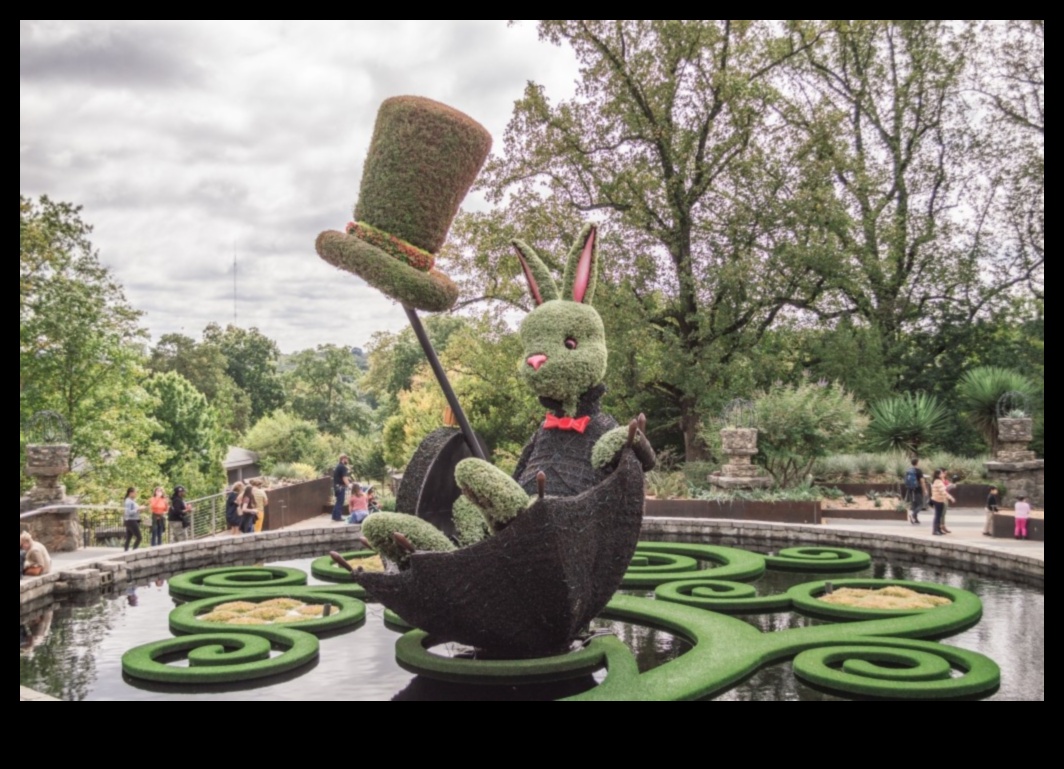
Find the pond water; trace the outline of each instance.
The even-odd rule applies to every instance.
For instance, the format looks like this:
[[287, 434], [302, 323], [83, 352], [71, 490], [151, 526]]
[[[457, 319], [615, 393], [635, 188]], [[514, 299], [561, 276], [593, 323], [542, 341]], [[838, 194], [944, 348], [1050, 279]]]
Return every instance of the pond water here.
[[[406, 672], [396, 664], [394, 648], [398, 635], [384, 627], [382, 606], [369, 604], [366, 625], [354, 631], [322, 638], [319, 662], [287, 676], [223, 688], [199, 687], [194, 693], [186, 688], [144, 684], [123, 677], [120, 657], [132, 647], [169, 638], [168, 615], [175, 605], [163, 579], [80, 605], [61, 604], [20, 617], [20, 684], [67, 701], [152, 700], [256, 700], [425, 701], [542, 700], [575, 694], [597, 684], [592, 678], [546, 687], [480, 687], [441, 684]], [[974, 592], [984, 603], [984, 619], [975, 627], [948, 640], [947, 644], [987, 655], [1002, 667], [1002, 688], [988, 701], [1044, 701], [1044, 591], [939, 569], [878, 563], [866, 572], [848, 576], [940, 583]], [[715, 697], [715, 701], [836, 701], [843, 699], [806, 686], [792, 673], [789, 663], [767, 667], [727, 693]], [[642, 672], [666, 663], [689, 650], [687, 642], [657, 629], [613, 622], [599, 622], [629, 645]], [[793, 586], [833, 576], [771, 572], [754, 584], [762, 596], [780, 593]], [[743, 618], [765, 633], [819, 623], [792, 613]], [[310, 559], [277, 563], [310, 572]], [[310, 578], [310, 584], [326, 584]]]

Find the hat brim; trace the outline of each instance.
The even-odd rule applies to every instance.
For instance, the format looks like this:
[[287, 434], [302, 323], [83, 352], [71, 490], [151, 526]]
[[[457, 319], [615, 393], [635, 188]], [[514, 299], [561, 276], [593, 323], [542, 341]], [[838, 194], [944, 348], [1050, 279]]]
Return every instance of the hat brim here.
[[458, 289], [448, 276], [434, 269], [426, 273], [409, 266], [378, 248], [354, 236], [339, 231], [327, 231], [318, 236], [316, 249], [320, 257], [334, 266], [357, 275], [378, 290], [407, 307], [428, 312], [441, 312], [451, 309], [457, 301]]

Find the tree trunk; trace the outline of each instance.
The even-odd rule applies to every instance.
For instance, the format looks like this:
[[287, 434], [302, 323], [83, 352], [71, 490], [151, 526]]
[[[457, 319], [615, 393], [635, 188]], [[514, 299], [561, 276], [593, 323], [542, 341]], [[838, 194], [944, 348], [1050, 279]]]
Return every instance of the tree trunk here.
[[681, 405], [681, 427], [684, 437], [686, 462], [698, 462], [707, 461], [709, 457], [706, 444], [701, 437], [701, 421], [694, 402], [685, 400]]

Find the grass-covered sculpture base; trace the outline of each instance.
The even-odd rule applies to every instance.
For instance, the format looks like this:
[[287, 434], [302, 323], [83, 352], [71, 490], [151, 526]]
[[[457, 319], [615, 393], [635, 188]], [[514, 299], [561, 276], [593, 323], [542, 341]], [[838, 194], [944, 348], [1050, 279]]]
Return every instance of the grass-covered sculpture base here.
[[[617, 636], [596, 637], [571, 651], [544, 657], [506, 660], [447, 656], [435, 648], [431, 638], [388, 610], [383, 623], [399, 634], [395, 656], [399, 666], [416, 675], [457, 684], [515, 686], [564, 682], [568, 690], [587, 688], [567, 701], [705, 700], [727, 692], [763, 668], [792, 661], [795, 676], [804, 683], [840, 697], [897, 700], [961, 700], [990, 696], [1000, 684], [1000, 668], [986, 656], [934, 642], [973, 627], [982, 617], [982, 603], [973, 593], [946, 585], [866, 578], [836, 579], [829, 564], [825, 575], [776, 595], [760, 595], [750, 583], [774, 567], [775, 559], [735, 548], [643, 542], [632, 562], [629, 578], [654, 588], [654, 598], [617, 594], [599, 617], [667, 632], [687, 642], [692, 648], [673, 660], [643, 672], [633, 653]], [[135, 679], [169, 685], [222, 685], [272, 677], [313, 663], [320, 651], [316, 635], [353, 629], [365, 622], [366, 606], [346, 591], [351, 585], [307, 586], [304, 572], [270, 566], [194, 571], [172, 579], [174, 594], [211, 593], [171, 611], [170, 626], [179, 637], [131, 649], [122, 659], [123, 673]], [[789, 612], [820, 621], [808, 626], [772, 622], [787, 629], [767, 633], [733, 614], [784, 615]], [[885, 596], [888, 604], [839, 605], [830, 596]], [[866, 554], [833, 550], [827, 560], [860, 563]], [[358, 550], [344, 555], [356, 562], [373, 554]], [[340, 579], [322, 558], [316, 569]], [[918, 603], [899, 605], [891, 601], [916, 597]], [[651, 584], [678, 573], [688, 578]], [[824, 559], [823, 553], [807, 552], [811, 560]], [[305, 610], [310, 619], [294, 619]]]
[[[175, 608], [169, 615], [170, 630], [181, 637], [140, 646], [129, 651], [122, 658], [122, 671], [131, 678], [157, 683], [194, 685], [235, 683], [280, 675], [297, 669], [317, 659], [319, 652], [318, 634], [351, 630], [364, 624], [367, 606], [353, 593], [362, 591], [356, 586], [307, 586], [307, 574], [296, 569], [269, 567], [236, 567], [193, 571], [175, 577], [170, 580], [171, 594], [178, 598], [198, 598]], [[188, 665], [174, 664], [183, 659]]]

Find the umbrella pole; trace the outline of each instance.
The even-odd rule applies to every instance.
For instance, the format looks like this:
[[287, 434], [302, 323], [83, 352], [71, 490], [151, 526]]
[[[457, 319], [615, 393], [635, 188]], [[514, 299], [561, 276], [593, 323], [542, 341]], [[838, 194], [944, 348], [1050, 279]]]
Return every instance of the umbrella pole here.
[[458, 401], [457, 397], [433, 347], [425, 329], [415, 309], [404, 306], [405, 312], [417, 338], [426, 356], [449, 405], [457, 420], [466, 442], [473, 456], [486, 461], [485, 456], [466, 416]]

